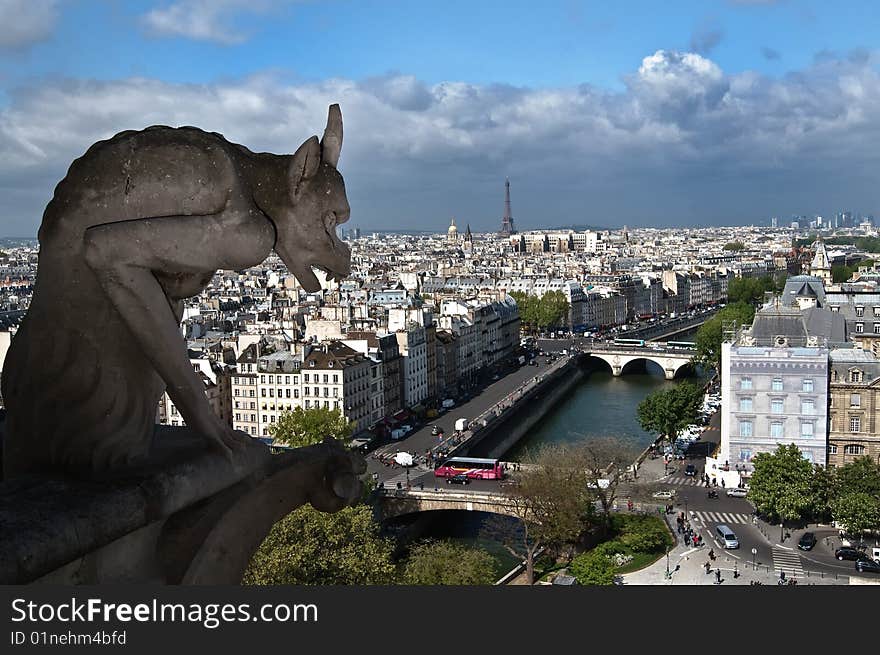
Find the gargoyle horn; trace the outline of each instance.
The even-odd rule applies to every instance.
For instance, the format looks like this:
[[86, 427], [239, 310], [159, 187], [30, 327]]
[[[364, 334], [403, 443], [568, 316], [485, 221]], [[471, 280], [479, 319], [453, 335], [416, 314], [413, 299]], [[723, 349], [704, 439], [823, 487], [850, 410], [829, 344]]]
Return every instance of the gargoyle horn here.
[[321, 142], [322, 150], [322, 160], [336, 168], [340, 154], [343, 137], [343, 126], [341, 112], [340, 108], [338, 104], [333, 104], [329, 108], [327, 125]]

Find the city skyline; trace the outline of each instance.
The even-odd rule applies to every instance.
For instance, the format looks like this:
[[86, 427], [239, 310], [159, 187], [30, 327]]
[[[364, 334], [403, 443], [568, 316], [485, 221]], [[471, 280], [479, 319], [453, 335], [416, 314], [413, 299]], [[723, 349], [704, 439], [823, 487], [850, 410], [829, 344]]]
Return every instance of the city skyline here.
[[255, 150], [290, 153], [311, 134], [320, 132], [328, 103], [340, 102], [346, 123], [346, 145], [340, 162], [352, 207], [351, 227], [379, 231], [411, 224], [413, 230], [443, 232], [452, 216], [478, 233], [498, 231], [504, 211], [504, 179], [509, 176], [517, 230], [576, 224], [607, 228], [766, 224], [776, 215], [784, 227], [792, 215], [878, 212], [873, 192], [880, 83], [876, 38], [869, 29], [879, 9], [861, 1], [833, 7], [817, 2], [681, 2], [659, 14], [644, 2], [625, 13], [593, 2], [443, 4], [443, 8], [410, 7], [398, 2], [135, 2], [112, 7], [105, 2], [0, 1], [0, 174], [2, 231], [9, 236], [34, 236], [45, 206], [70, 163], [97, 140], [152, 124], [199, 125]]

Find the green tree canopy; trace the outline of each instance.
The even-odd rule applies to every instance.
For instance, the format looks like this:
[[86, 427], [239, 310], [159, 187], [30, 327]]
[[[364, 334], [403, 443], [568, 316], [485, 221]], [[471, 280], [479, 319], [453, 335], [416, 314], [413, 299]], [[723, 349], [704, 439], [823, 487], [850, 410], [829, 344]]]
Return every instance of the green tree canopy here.
[[745, 245], [742, 241], [736, 240], [738, 241], [734, 241], [726, 243], [723, 248], [724, 251], [733, 251], [737, 252], [741, 251], [745, 249]]
[[641, 428], [649, 432], [655, 432], [670, 439], [674, 438], [678, 433], [688, 425], [695, 422], [699, 409], [702, 405], [703, 393], [701, 387], [689, 382], [681, 382], [672, 388], [655, 391], [644, 399], [639, 405], [637, 411], [638, 418]]
[[569, 567], [569, 571], [578, 581], [582, 585], [613, 585], [615, 577], [615, 565], [609, 557], [599, 552], [591, 551], [576, 556]]
[[393, 542], [379, 536], [379, 526], [373, 519], [372, 508], [366, 504], [345, 508], [334, 514], [321, 513], [309, 506], [301, 507], [284, 518], [274, 526], [251, 560], [243, 578], [243, 583], [250, 585], [277, 585], [281, 584], [304, 585], [355, 585], [388, 584], [393, 582], [395, 568], [392, 560]]
[[569, 304], [563, 292], [554, 290], [545, 293], [540, 297], [513, 290], [509, 295], [515, 299], [519, 310], [521, 323], [527, 331], [543, 330], [548, 328], [567, 325], [568, 321]]
[[496, 580], [494, 558], [488, 553], [480, 549], [470, 548], [455, 542], [444, 540], [426, 542], [412, 547], [404, 568], [403, 579], [406, 584], [415, 585], [490, 585]]
[[848, 534], [861, 536], [863, 531], [880, 529], [880, 498], [861, 492], [850, 492], [835, 498], [831, 504], [832, 515], [834, 519]]
[[876, 498], [880, 498], [880, 464], [876, 463], [868, 456], [861, 456], [843, 466], [835, 469], [834, 478], [834, 495], [839, 496], [855, 493], [863, 493]]
[[758, 453], [753, 460], [754, 470], [751, 478], [748, 496], [760, 513], [774, 520], [796, 520], [808, 515], [814, 508], [813, 464], [804, 458], [796, 444], [778, 445], [776, 453]]
[[269, 432], [276, 443], [288, 445], [292, 447], [303, 447], [318, 443], [329, 437], [339, 440], [348, 439], [352, 433], [353, 426], [338, 410], [321, 408], [305, 409], [297, 406], [293, 411], [285, 412], [280, 415], [277, 423], [270, 425]]
[[750, 277], [741, 277], [730, 280], [728, 287], [728, 299], [730, 303], [737, 303], [741, 302], [749, 304], [759, 304], [763, 302], [765, 292], [781, 292], [783, 285], [779, 284], [772, 276], [765, 276], [760, 278]]

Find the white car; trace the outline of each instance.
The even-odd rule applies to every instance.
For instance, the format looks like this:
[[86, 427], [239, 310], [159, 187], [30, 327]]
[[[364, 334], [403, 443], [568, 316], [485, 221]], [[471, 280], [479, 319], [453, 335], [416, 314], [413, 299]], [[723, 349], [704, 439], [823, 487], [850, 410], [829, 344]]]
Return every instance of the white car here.
[[659, 491], [652, 493], [652, 497], [656, 499], [671, 499], [675, 496], [675, 492], [670, 490], [668, 491]]
[[747, 497], [748, 489], [736, 488], [730, 488], [726, 493], [727, 496], [732, 497]]

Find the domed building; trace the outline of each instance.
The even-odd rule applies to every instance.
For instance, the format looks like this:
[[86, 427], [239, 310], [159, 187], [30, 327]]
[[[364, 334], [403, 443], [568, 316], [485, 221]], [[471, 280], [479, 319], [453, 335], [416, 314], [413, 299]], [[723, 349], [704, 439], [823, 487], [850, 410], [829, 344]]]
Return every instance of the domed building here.
[[447, 231], [447, 244], [457, 244], [459, 240], [458, 231], [456, 226], [454, 216], [451, 220], [451, 223]]

